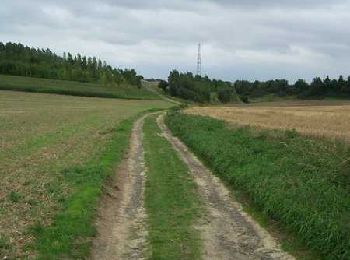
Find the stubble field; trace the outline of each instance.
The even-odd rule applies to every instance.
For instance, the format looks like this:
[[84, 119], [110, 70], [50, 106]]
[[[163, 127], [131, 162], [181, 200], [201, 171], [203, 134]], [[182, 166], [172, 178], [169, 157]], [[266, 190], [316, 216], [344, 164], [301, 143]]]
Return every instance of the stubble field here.
[[345, 139], [350, 142], [350, 102], [344, 101], [288, 101], [284, 102], [279, 102], [263, 103], [252, 105], [245, 105], [226, 107], [192, 107], [186, 110], [187, 114], [204, 115], [224, 120], [233, 124], [254, 126], [259, 128], [278, 129], [294, 129], [299, 132], [307, 135], [320, 136], [331, 138]]
[[[154, 108], [165, 108], [170, 106], [167, 102], [156, 100], [140, 101], [73, 97], [44, 94], [34, 94], [6, 91], [0, 91], [0, 176], [1, 180], [0, 193], [0, 258], [6, 257], [13, 258], [17, 257], [22, 258], [32, 255], [35, 250], [34, 242], [36, 235], [43, 236], [45, 227], [51, 224], [57, 213], [72, 205], [75, 210], [83, 202], [82, 198], [75, 204], [68, 199], [80, 190], [83, 191], [81, 184], [89, 183], [89, 189], [85, 190], [86, 199], [92, 194], [96, 194], [95, 188], [101, 183], [100, 179], [95, 179], [97, 175], [101, 175], [111, 159], [115, 160], [118, 153], [114, 150], [111, 158], [107, 157], [103, 160], [97, 160], [102, 164], [95, 166], [92, 162], [102, 156], [113, 138], [124, 148], [127, 146], [128, 132], [126, 125], [118, 127], [122, 121], [136, 116], [140, 112]], [[89, 169], [80, 172], [79, 167], [85, 167], [89, 165]], [[62, 251], [71, 249], [57, 248]], [[44, 239], [40, 245], [45, 246]], [[67, 229], [61, 231], [69, 233]], [[85, 178], [83, 183], [80, 178]], [[93, 174], [84, 176], [89, 173]]]

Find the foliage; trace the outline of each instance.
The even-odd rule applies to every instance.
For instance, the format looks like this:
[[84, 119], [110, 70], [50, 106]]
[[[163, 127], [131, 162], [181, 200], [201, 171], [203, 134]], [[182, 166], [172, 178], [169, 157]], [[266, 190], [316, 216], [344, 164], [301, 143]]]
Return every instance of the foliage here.
[[310, 84], [302, 79], [298, 79], [294, 85], [289, 84], [287, 80], [282, 79], [270, 80], [265, 82], [257, 81], [251, 82], [243, 80], [237, 80], [234, 84], [235, 89], [240, 96], [246, 98], [248, 97], [253, 98], [260, 97], [271, 94], [274, 94], [281, 97], [294, 95], [300, 98], [318, 98], [333, 97], [350, 98], [350, 77], [346, 81], [341, 75], [338, 79], [331, 79], [327, 77], [323, 80], [318, 77], [314, 78]]
[[171, 113], [166, 120], [173, 133], [182, 139], [216, 174], [227, 182], [233, 189], [244, 191], [259, 210], [295, 234], [305, 245], [323, 255], [325, 259], [350, 259], [350, 226], [348, 222], [350, 214], [350, 177], [349, 173], [350, 165], [348, 160], [350, 153], [348, 146], [342, 143], [335, 143], [331, 141], [314, 139], [298, 135], [295, 131], [260, 131], [249, 128], [230, 128], [222, 121], [200, 116], [192, 116], [179, 113]]
[[165, 80], [160, 80], [159, 84], [158, 82], [158, 87], [164, 91], [167, 91], [167, 89], [169, 85]]
[[145, 157], [147, 169], [147, 176], [145, 192], [145, 205], [148, 215], [149, 238], [151, 251], [151, 259], [200, 259], [200, 240], [198, 232], [194, 229], [193, 225], [199, 214], [199, 199], [192, 178], [190, 178], [188, 169], [178, 156], [172, 147], [160, 134], [160, 130], [155, 121], [155, 117], [145, 119], [144, 132], [144, 139]]
[[212, 80], [207, 77], [195, 76], [190, 72], [186, 73], [180, 73], [175, 70], [170, 73], [168, 80], [169, 84], [169, 94], [174, 97], [178, 97], [182, 98], [186, 100], [190, 100], [201, 103], [227, 103], [237, 101], [235, 90], [229, 82], [225, 82], [221, 80]]
[[78, 54], [74, 56], [69, 52], [62, 57], [54, 53], [49, 49], [40, 49], [32, 48], [19, 44], [9, 42], [5, 44], [0, 41], [0, 74], [32, 77], [54, 79], [71, 80], [75, 81], [100, 83], [105, 85], [112, 84], [118, 85], [125, 83], [136, 86], [141, 87], [141, 81], [142, 77], [137, 75], [135, 69], [122, 69], [113, 68], [95, 57], [88, 57]]

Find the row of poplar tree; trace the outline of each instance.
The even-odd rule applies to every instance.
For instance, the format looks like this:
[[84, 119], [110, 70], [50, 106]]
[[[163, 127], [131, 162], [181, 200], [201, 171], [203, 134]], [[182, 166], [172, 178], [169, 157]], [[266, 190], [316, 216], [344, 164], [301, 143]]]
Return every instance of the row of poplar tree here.
[[54, 53], [49, 49], [32, 48], [21, 44], [9, 42], [5, 44], [0, 41], [0, 74], [20, 76], [25, 76], [43, 78], [69, 80], [83, 82], [96, 82], [106, 84], [118, 85], [124, 83], [134, 85], [140, 87], [142, 77], [138, 75], [134, 69], [123, 69], [114, 68], [106, 63], [95, 57], [88, 57], [78, 54], [73, 56], [70, 52], [66, 53], [62, 57]]

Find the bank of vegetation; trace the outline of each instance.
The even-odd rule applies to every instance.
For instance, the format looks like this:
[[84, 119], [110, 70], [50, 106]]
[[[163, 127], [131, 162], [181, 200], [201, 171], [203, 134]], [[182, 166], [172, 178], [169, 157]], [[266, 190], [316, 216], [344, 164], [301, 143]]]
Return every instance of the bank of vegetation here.
[[256, 210], [273, 220], [278, 222], [280, 226], [292, 233], [307, 247], [320, 253], [324, 259], [350, 259], [350, 227], [348, 222], [350, 214], [350, 165], [349, 161], [350, 151], [349, 146], [344, 143], [306, 137], [300, 135], [294, 131], [257, 130], [253, 128], [245, 127], [232, 128], [222, 121], [206, 117], [189, 115], [178, 113], [172, 113], [167, 116], [166, 121], [172, 132], [188, 145], [216, 174], [235, 190], [243, 192], [249, 199]]
[[240, 96], [247, 100], [273, 94], [280, 97], [292, 96], [301, 99], [306, 99], [339, 98], [350, 99], [350, 76], [346, 80], [342, 75], [337, 79], [331, 79], [327, 76], [324, 80], [317, 76], [309, 83], [302, 79], [297, 80], [294, 84], [290, 84], [286, 79], [279, 79], [264, 81], [257, 81], [251, 82], [243, 80], [237, 80], [234, 84], [235, 89]]
[[265, 81], [257, 81], [237, 80], [233, 82], [211, 79], [207, 77], [195, 76], [191, 73], [181, 73], [175, 70], [170, 73], [167, 81], [161, 80], [158, 86], [171, 96], [200, 103], [237, 103], [237, 101], [248, 103], [253, 100], [269, 96], [270, 98], [275, 97], [287, 98], [288, 97], [300, 99], [322, 99], [327, 98], [350, 99], [350, 76], [346, 79], [342, 75], [337, 79], [331, 79], [327, 77], [323, 79], [319, 77], [314, 78], [310, 83], [302, 79], [297, 80], [294, 84], [285, 79], [277, 79]]
[[149, 91], [143, 87], [139, 88], [128, 84], [122, 84], [118, 86], [109, 85], [105, 85], [97, 83], [86, 83], [74, 81], [51, 79], [36, 78], [30, 77], [0, 75], [0, 90], [4, 90], [19, 91], [35, 93], [46, 93], [66, 95], [74, 96], [89, 97], [114, 98], [125, 99], [159, 99], [158, 95]]
[[61, 56], [56, 54], [49, 49], [36, 48], [25, 46], [19, 43], [4, 43], [0, 42], [0, 74], [16, 76], [21, 76], [41, 78], [66, 80], [83, 82], [98, 83], [106, 85], [117, 85], [126, 84], [141, 87], [141, 82], [142, 76], [139, 76], [134, 69], [121, 69], [115, 68], [105, 62], [95, 57], [89, 57], [78, 54], [74, 55], [69, 52], [65, 53]]
[[159, 87], [163, 89], [167, 93], [171, 96], [200, 103], [227, 103], [238, 102], [239, 99], [231, 83], [220, 80], [210, 79], [206, 76], [204, 77], [198, 76], [194, 76], [191, 72], [185, 73], [181, 73], [175, 70], [169, 74], [168, 82], [162, 81], [159, 83]]

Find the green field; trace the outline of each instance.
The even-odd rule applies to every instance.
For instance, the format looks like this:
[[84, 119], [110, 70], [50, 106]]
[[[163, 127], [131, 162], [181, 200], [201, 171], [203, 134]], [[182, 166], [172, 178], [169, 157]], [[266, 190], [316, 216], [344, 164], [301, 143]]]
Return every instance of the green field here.
[[29, 92], [40, 93], [54, 93], [74, 96], [95, 97], [113, 98], [130, 99], [159, 99], [159, 95], [151, 92], [142, 87], [140, 89], [135, 86], [127, 85], [121, 85], [105, 86], [101, 84], [93, 83], [82, 83], [73, 81], [59, 80], [35, 78], [15, 76], [10, 76], [0, 75], [0, 90], [12, 90]]
[[249, 206], [264, 216], [277, 223], [284, 231], [289, 232], [310, 249], [316, 251], [322, 259], [350, 259], [350, 227], [349, 223], [350, 209], [350, 165], [349, 161], [350, 151], [348, 144], [317, 138], [305, 137], [294, 131], [260, 130], [248, 127], [236, 127], [228, 126], [225, 122], [206, 117], [190, 115], [175, 112], [168, 115], [166, 122], [173, 132], [181, 139], [222, 179], [235, 191], [239, 191]]
[[0, 257], [19, 258], [32, 257], [35, 251], [38, 256], [54, 258], [58, 256], [76, 257], [86, 255], [89, 247], [89, 237], [93, 235], [94, 230], [91, 224], [95, 203], [105, 176], [111, 173], [114, 166], [122, 157], [128, 143], [128, 138], [133, 119], [141, 112], [151, 109], [162, 109], [171, 106], [167, 102], [156, 100], [126, 100], [74, 97], [59, 95], [0, 91], [0, 174], [1, 178], [0, 195]]
[[178, 156], [176, 152], [168, 141], [160, 136], [161, 132], [155, 121], [155, 116], [146, 119], [144, 129], [144, 142], [146, 166], [148, 170], [145, 193], [145, 206], [148, 213], [148, 220], [149, 236], [151, 252], [151, 259], [162, 259], [166, 260], [187, 259], [200, 259], [201, 247], [199, 233], [193, 227], [200, 213], [199, 199], [195, 185], [190, 175], [189, 170], [182, 160]]

